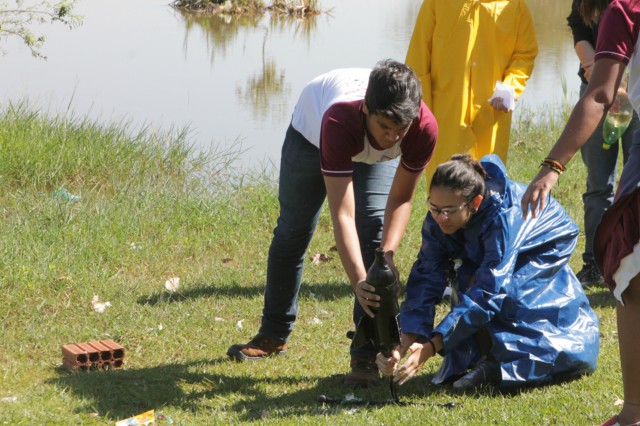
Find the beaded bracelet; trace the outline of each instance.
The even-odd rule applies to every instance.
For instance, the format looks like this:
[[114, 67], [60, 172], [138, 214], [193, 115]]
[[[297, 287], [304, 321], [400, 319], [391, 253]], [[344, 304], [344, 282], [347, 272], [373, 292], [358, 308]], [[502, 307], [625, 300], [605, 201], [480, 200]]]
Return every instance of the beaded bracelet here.
[[549, 163], [542, 162], [541, 164], [540, 162], [540, 167], [545, 167], [555, 172], [560, 175], [561, 174], [563, 173], [562, 170], [561, 170], [555, 166]]
[[562, 171], [565, 171], [567, 167], [560, 162], [552, 158], [547, 157], [542, 161], [544, 162], [552, 164]]
[[435, 344], [434, 343], [432, 340], [428, 340], [426, 343], [430, 344], [433, 350], [433, 355], [435, 355], [437, 353]]
[[545, 158], [540, 164], [540, 167], [545, 167], [561, 175], [566, 169], [561, 163], [555, 160], [549, 158]]

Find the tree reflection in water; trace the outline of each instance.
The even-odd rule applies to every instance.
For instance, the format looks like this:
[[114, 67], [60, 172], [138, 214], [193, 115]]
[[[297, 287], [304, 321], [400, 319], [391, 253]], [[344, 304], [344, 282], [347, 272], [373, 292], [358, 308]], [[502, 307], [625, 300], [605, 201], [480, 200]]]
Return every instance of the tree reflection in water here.
[[210, 56], [210, 61], [214, 63], [216, 54], [225, 56], [229, 47], [232, 46], [238, 36], [248, 29], [256, 28], [264, 18], [259, 15], [251, 15], [247, 14], [235, 16], [229, 15], [205, 15], [200, 13], [186, 12], [178, 10], [179, 15], [183, 17], [186, 30], [183, 43], [184, 51], [188, 51], [188, 41], [194, 28], [200, 30], [204, 35], [206, 40], [207, 50]]
[[264, 119], [269, 111], [279, 114], [286, 113], [286, 111], [279, 111], [275, 106], [282, 108], [290, 93], [290, 87], [285, 81], [285, 72], [283, 68], [278, 69], [274, 58], [268, 56], [267, 51], [268, 40], [271, 32], [277, 31], [290, 33], [309, 42], [311, 35], [317, 24], [317, 15], [308, 15], [303, 17], [285, 14], [272, 14], [265, 29], [262, 46], [262, 69], [258, 71], [248, 78], [246, 87], [236, 87], [236, 94], [243, 103], [250, 107], [258, 118]]
[[287, 111], [280, 111], [278, 107], [282, 108], [290, 93], [290, 86], [285, 81], [285, 72], [283, 68], [278, 68], [274, 58], [268, 56], [267, 47], [270, 34], [275, 31], [293, 33], [295, 37], [303, 38], [308, 41], [316, 25], [316, 15], [309, 15], [302, 17], [285, 14], [271, 14], [264, 32], [262, 47], [262, 68], [249, 77], [245, 87], [236, 87], [236, 94], [243, 104], [251, 108], [256, 118], [265, 119], [269, 112], [281, 115]]
[[207, 46], [211, 61], [215, 61], [215, 55], [226, 55], [228, 48], [244, 30], [254, 28], [263, 28], [261, 69], [257, 70], [247, 80], [245, 86], [237, 86], [235, 93], [242, 103], [251, 109], [255, 118], [263, 120], [271, 113], [280, 116], [283, 112], [278, 109], [283, 107], [290, 94], [290, 85], [286, 83], [286, 74], [284, 69], [277, 66], [275, 58], [268, 53], [268, 44], [271, 34], [275, 32], [291, 34], [295, 37], [309, 41], [310, 37], [317, 25], [317, 13], [303, 16], [284, 13], [268, 13], [266, 17], [258, 14], [222, 15], [208, 16], [186, 12], [180, 12], [184, 18], [187, 31], [185, 35], [184, 46], [186, 51], [190, 32], [196, 27], [203, 31], [206, 36]]

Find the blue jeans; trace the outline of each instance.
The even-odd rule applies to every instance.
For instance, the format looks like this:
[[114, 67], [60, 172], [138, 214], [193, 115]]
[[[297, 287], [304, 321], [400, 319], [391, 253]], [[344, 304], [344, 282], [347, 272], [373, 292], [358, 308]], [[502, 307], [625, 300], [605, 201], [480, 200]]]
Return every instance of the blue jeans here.
[[[320, 168], [319, 150], [289, 125], [282, 149], [279, 182], [279, 195], [280, 213], [269, 250], [267, 276], [262, 323], [259, 332], [274, 340], [286, 341], [292, 331], [298, 312], [298, 297], [306, 252], [314, 232], [326, 195], [324, 180]], [[398, 163], [398, 159], [373, 165], [354, 162], [353, 184], [356, 207], [356, 224], [362, 256], [366, 269], [373, 263], [375, 249], [380, 246], [384, 214], [388, 196]], [[357, 324], [364, 312], [354, 296], [353, 320]], [[367, 353], [374, 350], [368, 347]]]
[[[594, 262], [593, 247], [593, 241], [597, 227], [606, 211], [612, 204], [615, 192], [617, 169], [617, 164], [620, 147], [620, 143], [616, 142], [607, 150], [602, 148], [603, 141], [602, 132], [603, 122], [597, 128], [581, 149], [582, 159], [587, 169], [586, 191], [583, 195], [584, 213], [585, 249], [582, 257], [584, 263]], [[623, 164], [627, 162], [634, 132], [640, 127], [638, 115], [634, 112], [633, 117], [628, 129], [621, 138], [622, 142]], [[586, 85], [582, 84], [580, 90], [580, 97], [585, 92]]]
[[633, 143], [630, 149], [628, 161], [625, 163], [621, 177], [618, 192], [619, 192], [618, 196], [620, 197], [634, 190], [640, 183], [640, 132], [635, 132], [633, 139]]

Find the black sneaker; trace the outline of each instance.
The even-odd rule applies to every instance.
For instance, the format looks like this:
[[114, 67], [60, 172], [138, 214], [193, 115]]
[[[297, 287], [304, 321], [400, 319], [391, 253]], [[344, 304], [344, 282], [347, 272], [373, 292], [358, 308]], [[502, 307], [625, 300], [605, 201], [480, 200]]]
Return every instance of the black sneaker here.
[[453, 388], [460, 390], [466, 390], [478, 388], [489, 385], [496, 385], [500, 383], [501, 379], [501, 372], [499, 364], [495, 361], [487, 360], [486, 358], [479, 362], [474, 369], [473, 369], [467, 374], [453, 383]]
[[583, 265], [583, 267], [576, 275], [578, 279], [583, 286], [586, 286], [603, 283], [603, 277], [599, 270], [593, 262], [588, 262]]

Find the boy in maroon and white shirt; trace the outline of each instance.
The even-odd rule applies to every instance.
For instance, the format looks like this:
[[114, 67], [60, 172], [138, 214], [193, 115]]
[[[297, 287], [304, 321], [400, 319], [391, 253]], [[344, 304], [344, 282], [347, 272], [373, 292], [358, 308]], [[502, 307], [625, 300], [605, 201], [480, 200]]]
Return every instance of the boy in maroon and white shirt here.
[[[409, 220], [412, 198], [423, 171], [432, 155], [437, 137], [437, 124], [431, 112], [421, 100], [420, 82], [410, 68], [396, 61], [387, 60], [379, 62], [374, 69], [338, 69], [319, 76], [305, 86], [296, 105], [282, 150], [279, 186], [280, 214], [269, 251], [265, 302], [260, 330], [249, 343], [232, 345], [226, 353], [237, 361], [253, 360], [284, 353], [298, 312], [298, 297], [305, 254], [318, 220], [324, 199], [328, 198], [337, 248], [345, 271], [356, 297], [353, 319], [356, 325], [362, 315], [374, 316], [371, 309], [379, 306], [379, 296], [373, 293], [374, 288], [365, 282], [367, 270], [373, 261], [375, 248], [384, 247], [386, 260], [398, 276], [393, 259]], [[351, 373], [346, 377], [345, 384], [351, 386], [366, 386], [379, 380], [375, 359], [375, 348], [356, 349], [351, 347]]]

